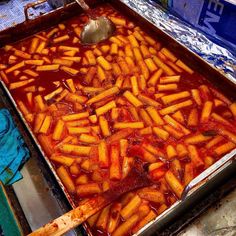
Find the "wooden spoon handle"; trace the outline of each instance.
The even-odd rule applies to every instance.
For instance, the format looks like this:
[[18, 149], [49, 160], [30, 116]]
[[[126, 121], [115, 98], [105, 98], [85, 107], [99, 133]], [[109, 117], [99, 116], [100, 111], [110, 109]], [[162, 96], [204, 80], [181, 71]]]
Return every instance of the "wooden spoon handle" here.
[[70, 230], [74, 228], [85, 221], [91, 216], [96, 213], [100, 210], [114, 201], [123, 194], [136, 189], [144, 187], [150, 185], [150, 181], [145, 173], [136, 168], [132, 168], [128, 176], [119, 182], [110, 189], [103, 193], [86, 201], [81, 202], [78, 207], [63, 215], [28, 235], [31, 236], [57, 236], [61, 235]]
[[30, 236], [56, 236], [63, 235], [63, 234], [79, 225], [85, 221], [91, 216], [100, 210], [108, 204], [110, 204], [102, 196], [98, 196], [78, 205], [78, 207], [68, 212], [54, 220], [48, 223], [42, 227], [33, 232], [28, 235]]

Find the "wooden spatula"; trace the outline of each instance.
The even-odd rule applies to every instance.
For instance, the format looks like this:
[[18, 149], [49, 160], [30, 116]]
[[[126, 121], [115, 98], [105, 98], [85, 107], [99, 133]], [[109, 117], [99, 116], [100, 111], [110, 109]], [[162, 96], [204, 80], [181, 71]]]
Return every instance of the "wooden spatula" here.
[[61, 235], [63, 234], [79, 225], [85, 221], [91, 216], [99, 211], [103, 208], [108, 205], [114, 201], [123, 194], [139, 188], [145, 187], [151, 184], [151, 182], [146, 174], [143, 169], [136, 166], [132, 168], [128, 176], [108, 190], [100, 195], [99, 195], [79, 204], [78, 207], [72, 210], [56, 219], [33, 232], [28, 235], [33, 236], [48, 236], [46, 235], [55, 236]]

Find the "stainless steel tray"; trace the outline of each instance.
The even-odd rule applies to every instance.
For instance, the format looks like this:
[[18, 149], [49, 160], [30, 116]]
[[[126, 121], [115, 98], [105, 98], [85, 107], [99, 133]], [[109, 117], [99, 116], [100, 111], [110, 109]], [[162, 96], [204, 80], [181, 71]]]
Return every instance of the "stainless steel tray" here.
[[[148, 235], [152, 233], [156, 230], [164, 226], [184, 210], [188, 209], [191, 205], [220, 181], [229, 175], [236, 167], [235, 162], [236, 150], [233, 150], [215, 163], [190, 182], [183, 192], [182, 198], [155, 219], [140, 230], [136, 235]], [[234, 100], [236, 100], [236, 82], [226, 77], [219, 71], [218, 71], [205, 61], [158, 28], [150, 22], [139, 15], [119, 0], [103, 1], [108, 2], [115, 8], [123, 13], [124, 15], [129, 17], [138, 24], [150, 34], [157, 37], [166, 47], [171, 48], [174, 53], [182, 60], [192, 67], [194, 70], [199, 72], [213, 83], [220, 90], [229, 97]], [[0, 46], [17, 41], [51, 26], [74, 15], [81, 13], [80, 7], [75, 3], [71, 3], [54, 11], [41, 16], [33, 20], [29, 20], [27, 12], [30, 7], [40, 4], [46, 0], [42, 0], [26, 7], [25, 11], [26, 17], [26, 21], [20, 24], [0, 32]], [[17, 106], [14, 100], [3, 81], [1, 81], [1, 85], [17, 110], [21, 119], [26, 127], [38, 148], [38, 149], [43, 156], [72, 207], [74, 208], [75, 204], [57, 175], [53, 167], [24, 118]], [[99, 3], [96, 1], [88, 1], [93, 6]], [[91, 235], [91, 233], [85, 224], [86, 231]]]

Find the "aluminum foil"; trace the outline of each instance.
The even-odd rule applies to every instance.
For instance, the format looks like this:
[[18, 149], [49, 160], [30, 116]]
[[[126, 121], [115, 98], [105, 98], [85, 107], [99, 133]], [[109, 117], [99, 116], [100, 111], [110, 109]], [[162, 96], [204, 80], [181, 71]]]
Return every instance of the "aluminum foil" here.
[[205, 60], [211, 64], [219, 70], [223, 71], [231, 80], [234, 79], [236, 83], [236, 58], [230, 51], [225, 48], [220, 46], [213, 42], [209, 39], [202, 33], [195, 29], [190, 25], [181, 20], [163, 9], [160, 5], [153, 1], [149, 0], [144, 1], [142, 0], [122, 0], [122, 1], [148, 20], [153, 23], [159, 28], [193, 51], [199, 55]]

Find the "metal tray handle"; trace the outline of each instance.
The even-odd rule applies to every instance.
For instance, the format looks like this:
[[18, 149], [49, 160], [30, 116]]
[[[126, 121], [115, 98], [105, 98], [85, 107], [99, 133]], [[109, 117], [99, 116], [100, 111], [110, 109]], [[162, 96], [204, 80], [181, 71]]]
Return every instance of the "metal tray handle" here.
[[[24, 8], [25, 22], [26, 20], [26, 22], [30, 20], [28, 11], [30, 8], [34, 8], [36, 6], [43, 4], [47, 2], [47, 0], [38, 0], [38, 1], [27, 4]], [[63, 8], [70, 4], [70, 1], [64, 0], [62, 0], [63, 4], [61, 7]], [[89, 9], [88, 5], [83, 1], [82, 0], [81, 3], [84, 7]], [[80, 3], [80, 0], [78, 0], [79, 1]], [[39, 15], [38, 17], [40, 17]], [[82, 3], [83, 2], [85, 3]]]
[[185, 188], [182, 194], [181, 199], [183, 202], [187, 197], [187, 196], [197, 188], [204, 184], [207, 180], [212, 178], [214, 176], [220, 172], [221, 168], [224, 168], [225, 165], [228, 165], [235, 160], [236, 160], [236, 148], [229, 153], [209, 167], [203, 172], [191, 181]]
[[26, 22], [30, 20], [28, 11], [30, 8], [34, 8], [34, 7], [45, 3], [46, 2], [48, 1], [46, 0], [38, 0], [38, 1], [27, 4], [24, 8], [25, 22], [26, 20]]

